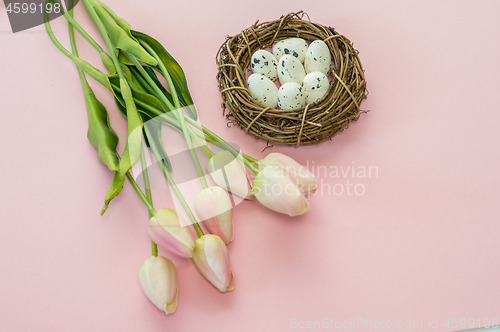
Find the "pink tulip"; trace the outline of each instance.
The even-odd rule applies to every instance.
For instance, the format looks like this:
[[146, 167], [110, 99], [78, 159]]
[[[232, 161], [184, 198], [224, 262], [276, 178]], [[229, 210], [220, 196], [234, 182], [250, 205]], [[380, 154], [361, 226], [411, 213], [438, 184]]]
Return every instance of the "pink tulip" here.
[[318, 186], [316, 176], [312, 173], [305, 167], [300, 164], [290, 157], [280, 153], [271, 153], [263, 159], [258, 162], [259, 170], [260, 170], [267, 166], [271, 165], [275, 165], [279, 166], [286, 171], [287, 175], [292, 179], [296, 181], [298, 188], [305, 194], [310, 194], [317, 190]]
[[232, 272], [229, 255], [229, 253], [226, 246], [221, 238], [212, 234], [206, 234], [195, 241], [195, 249], [192, 256], [194, 262], [201, 274], [221, 292], [230, 291], [234, 289], [234, 278]]
[[191, 257], [194, 249], [194, 242], [190, 232], [184, 221], [181, 215], [176, 211], [172, 209], [163, 208], [155, 212], [157, 213], [150, 219], [149, 226], [149, 233], [153, 241], [158, 245], [175, 253], [183, 257]]
[[254, 198], [251, 189], [251, 183], [244, 164], [229, 151], [224, 150], [212, 156], [209, 161], [207, 167], [207, 172], [212, 178], [217, 185], [243, 198], [252, 200]]
[[176, 309], [178, 298], [178, 284], [176, 271], [172, 262], [167, 258], [160, 256], [157, 257], [153, 256], [144, 262], [139, 272], [139, 281], [142, 289], [151, 302], [157, 306], [160, 310], [164, 311], [167, 315], [173, 313]]
[[255, 179], [253, 186], [253, 191], [258, 201], [263, 205], [275, 211], [292, 216], [302, 215], [309, 210], [309, 204], [306, 198], [297, 185], [295, 181], [288, 176], [287, 172], [277, 165], [268, 165], [260, 170]]
[[195, 197], [194, 208], [198, 217], [202, 220], [203, 225], [209, 230], [209, 232], [218, 236], [227, 244], [233, 241], [234, 236], [232, 214], [232, 204], [227, 192], [218, 186], [215, 186], [204, 189]]

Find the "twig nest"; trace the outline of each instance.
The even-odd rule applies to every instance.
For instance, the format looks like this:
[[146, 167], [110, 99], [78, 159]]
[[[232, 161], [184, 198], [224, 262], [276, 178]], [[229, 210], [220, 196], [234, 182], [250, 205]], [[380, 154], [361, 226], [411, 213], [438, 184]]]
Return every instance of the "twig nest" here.
[[[362, 66], [357, 52], [347, 38], [330, 28], [303, 19], [304, 12], [286, 14], [276, 21], [256, 23], [235, 36], [226, 38], [217, 55], [218, 72], [217, 77], [223, 102], [224, 113], [229, 120], [235, 122], [252, 135], [277, 143], [294, 145], [318, 143], [331, 137], [348, 126], [350, 122], [359, 118], [361, 101], [366, 98], [366, 83]], [[277, 108], [266, 98], [264, 103], [264, 96], [271, 86], [267, 86], [260, 94], [255, 92], [255, 86], [249, 87], [246, 80], [252, 72], [252, 65], [254, 60], [267, 60], [253, 56], [256, 51], [267, 49], [280, 56], [288, 54], [297, 58], [302, 55], [305, 67], [305, 72], [314, 74], [308, 77], [300, 91], [295, 87], [294, 98], [299, 93], [301, 107], [297, 109], [287, 109], [283, 100], [278, 96], [281, 107]], [[300, 94], [317, 90], [317, 85], [320, 93], [315, 93], [303, 104]], [[262, 74], [267, 74], [270, 68], [262, 68]], [[270, 55], [259, 51], [258, 55]], [[278, 77], [280, 74], [280, 66], [278, 62]], [[313, 85], [314, 79], [319, 83]], [[252, 85], [253, 79], [248, 81]], [[326, 75], [321, 76], [319, 71]]]

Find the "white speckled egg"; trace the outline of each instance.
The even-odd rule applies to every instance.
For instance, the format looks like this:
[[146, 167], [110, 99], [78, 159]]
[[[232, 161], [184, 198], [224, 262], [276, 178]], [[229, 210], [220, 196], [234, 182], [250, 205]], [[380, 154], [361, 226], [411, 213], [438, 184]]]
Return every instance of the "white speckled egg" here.
[[332, 58], [328, 47], [322, 40], [316, 40], [312, 42], [307, 50], [304, 62], [305, 71], [306, 73], [315, 72], [321, 72], [328, 76], [330, 71]]
[[302, 63], [303, 63], [308, 46], [307, 42], [301, 38], [290, 38], [277, 42], [273, 48], [273, 54], [278, 61], [283, 55], [292, 55], [298, 59]]
[[278, 76], [281, 84], [289, 82], [295, 82], [301, 85], [302, 81], [306, 74], [303, 66], [298, 59], [291, 55], [285, 55], [280, 58], [278, 65]]
[[275, 108], [278, 103], [277, 101], [278, 89], [274, 83], [270, 79], [265, 76], [261, 74], [253, 74], [248, 77], [247, 83], [249, 92], [251, 96], [265, 106]]
[[311, 72], [304, 77], [302, 84], [306, 99], [306, 103], [310, 104], [315, 102], [321, 100], [327, 92], [329, 88], [329, 81], [327, 77], [324, 73], [318, 72]]
[[277, 71], [277, 61], [273, 54], [265, 50], [258, 50], [252, 55], [251, 62], [251, 66], [253, 73], [261, 74], [273, 81], [278, 78]]
[[305, 95], [302, 87], [298, 83], [294, 82], [287, 82], [281, 86], [278, 92], [278, 104], [281, 110], [292, 110], [299, 109], [305, 106]]

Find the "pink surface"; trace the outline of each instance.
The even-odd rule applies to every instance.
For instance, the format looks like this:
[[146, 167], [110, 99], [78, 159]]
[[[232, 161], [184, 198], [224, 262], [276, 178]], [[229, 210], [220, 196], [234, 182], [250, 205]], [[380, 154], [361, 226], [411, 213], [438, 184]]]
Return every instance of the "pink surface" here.
[[[0, 295], [0, 331], [291, 331], [312, 320], [344, 325], [344, 329], [354, 329], [352, 322], [363, 322], [357, 330], [377, 330], [377, 324], [408, 325], [402, 330], [439, 331], [458, 330], [444, 325], [447, 319], [473, 318], [476, 327], [487, 319], [500, 319], [499, 261], [500, 122], [497, 81], [500, 74], [499, 1], [298, 1], [272, 2], [259, 0], [234, 3], [223, 1], [105, 1], [136, 28], [159, 39], [184, 68], [202, 123], [230, 141], [238, 142], [248, 154], [260, 158], [266, 141], [257, 140], [236, 128], [227, 128], [216, 83], [215, 55], [226, 35], [235, 35], [258, 20], [273, 20], [290, 11], [305, 10], [313, 21], [334, 27], [353, 41], [365, 68], [370, 95], [361, 108], [371, 111], [331, 141], [308, 147], [275, 146], [265, 152], [283, 152], [314, 168], [324, 192], [310, 198], [311, 209], [305, 216], [292, 218], [269, 211], [256, 202], [244, 202], [235, 209], [235, 241], [229, 246], [236, 282], [235, 291], [222, 295], [200, 275], [190, 260], [171, 257], [177, 268], [180, 286], [178, 311], [168, 317], [149, 302], [138, 284], [138, 269], [150, 253], [146, 210], [128, 184], [103, 217], [99, 213], [112, 174], [97, 161], [94, 149], [86, 139], [86, 114], [77, 73], [72, 63], [55, 49], [41, 26], [12, 35], [5, 10], [0, 4], [0, 36], [2, 44], [0, 94], [3, 118], [0, 124], [2, 188], [0, 203]], [[96, 94], [108, 107], [123, 150], [125, 120], [118, 114], [108, 93], [94, 84]], [[60, 18], [52, 23], [57, 35], [67, 44], [65, 20]], [[97, 65], [100, 59], [78, 38], [82, 56]], [[86, 27], [91, 27], [80, 3], [75, 16]], [[170, 204], [167, 194], [155, 199], [157, 207]], [[357, 172], [366, 168], [366, 178]], [[354, 175], [346, 168], [356, 166]]]

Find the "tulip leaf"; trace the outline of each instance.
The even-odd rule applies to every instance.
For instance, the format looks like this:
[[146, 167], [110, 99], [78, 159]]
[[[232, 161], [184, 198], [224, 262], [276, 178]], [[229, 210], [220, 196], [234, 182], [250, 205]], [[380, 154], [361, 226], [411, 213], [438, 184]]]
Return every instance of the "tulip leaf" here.
[[159, 80], [155, 73], [155, 71], [149, 67], [145, 66], [143, 66], [146, 72], [151, 78], [159, 88], [161, 91], [172, 105], [174, 104], [174, 102], [171, 93], [167, 90], [165, 88]]
[[128, 127], [127, 139], [124, 151], [118, 165], [118, 169], [115, 173], [105, 198], [105, 205], [101, 213], [102, 215], [108, 207], [110, 201], [120, 193], [124, 184], [126, 174], [139, 159], [142, 140], [142, 135], [143, 121], [136, 107], [128, 81], [125, 78], [119, 79], [121, 94], [125, 103]]
[[[161, 123], [155, 120], [159, 117], [147, 111], [141, 111], [141, 115], [143, 119], [144, 125], [148, 127], [148, 132], [143, 127], [143, 133], [146, 145], [152, 152], [153, 150], [152, 145], [154, 145], [168, 170], [170, 173], [172, 170], [171, 163], [165, 150], [161, 138]], [[147, 83], [143, 80], [141, 75], [135, 67], [130, 67], [129, 69], [131, 74], [130, 78], [132, 82], [130, 84], [135, 98], [138, 109], [144, 108], [146, 103], [137, 102], [141, 94], [145, 94], [150, 99], [149, 106], [161, 111], [164, 113], [169, 111], [164, 104], [157, 98], [147, 93], [147, 89], [142, 85]], [[143, 66], [150, 76], [153, 75], [157, 81], [157, 77], [154, 74], [153, 70], [146, 66]], [[171, 100], [170, 94], [165, 90], [167, 98]], [[159, 87], [164, 89], [160, 83]], [[143, 98], [144, 101], [147, 98]]]
[[111, 75], [113, 75], [117, 73], [117, 72], [112, 59], [107, 52], [100, 52], [100, 55], [103, 63], [105, 67]]
[[100, 3], [101, 5], [108, 13], [113, 19], [119, 27], [123, 29], [126, 32], [128, 36], [137, 42], [137, 40], [133, 36], [131, 32], [131, 25], [124, 19], [115, 14], [109, 7], [102, 3]]
[[[143, 135], [144, 133], [145, 142], [147, 146], [150, 150], [154, 152], [153, 145], [157, 149], [159, 156], [165, 165], [168, 171], [172, 173], [172, 167], [168, 156], [164, 148], [161, 138], [161, 134], [162, 124], [155, 120], [145, 121]], [[145, 130], [146, 126], [148, 129], [148, 131]]]
[[110, 125], [108, 113], [105, 107], [95, 96], [92, 90], [88, 85], [83, 87], [88, 117], [88, 127], [87, 136], [89, 140], [96, 149], [98, 153], [98, 159], [107, 166], [112, 171], [117, 171], [119, 160], [116, 153], [116, 148], [119, 140], [117, 135]]
[[127, 56], [124, 52], [120, 51], [118, 53], [118, 57], [117, 57], [119, 62], [124, 65], [128, 66], [132, 66], [134, 65], [133, 63]]
[[[134, 79], [134, 72], [135, 68], [131, 67], [130, 70], [132, 75], [125, 78], [127, 79], [132, 92], [137, 109], [142, 118], [144, 125], [148, 124], [150, 133], [152, 133], [153, 137], [149, 137], [154, 145], [158, 148], [158, 151], [166, 166], [169, 171], [172, 170], [170, 161], [161, 141], [161, 124], [154, 119], [158, 119], [158, 115], [150, 111], [150, 109], [154, 109], [163, 113], [167, 112], [168, 110], [160, 100], [154, 96], [147, 93], [145, 89], [137, 79]], [[118, 84], [119, 84], [118, 78], [112, 78], [111, 83], [116, 93], [117, 98], [115, 98], [116, 104], [121, 113], [126, 117], [128, 116], [124, 104]], [[147, 147], [151, 148], [150, 143], [147, 136], [143, 133]], [[149, 67], [148, 69], [152, 71]]]
[[[197, 118], [197, 114], [193, 104], [193, 101], [190, 95], [185, 75], [181, 67], [177, 62], [157, 40], [150, 36], [141, 32], [131, 30], [132, 35], [140, 42], [145, 42], [154, 50], [164, 65], [171, 77], [180, 102], [185, 108], [190, 117], [196, 120]], [[157, 66], [153, 66], [153, 68], [161, 72]]]
[[95, 11], [104, 25], [106, 29], [112, 44], [114, 45], [115, 49], [124, 51], [124, 52], [133, 56], [147, 64], [154, 66], [158, 64], [156, 60], [133, 38], [115, 22], [108, 12], [103, 8], [101, 4], [98, 4], [93, 7]]
[[[141, 87], [139, 87], [140, 82], [130, 77], [125, 77], [128, 83], [132, 93], [137, 108], [141, 113], [145, 113], [148, 117], [152, 119], [158, 116], [157, 112], [158, 113], [165, 113], [169, 111], [165, 104], [160, 101], [157, 97], [148, 93]], [[115, 94], [115, 100], [118, 108], [123, 115], [127, 117], [126, 109], [124, 102], [122, 97], [121, 99], [121, 91], [119, 87], [119, 78], [110, 78], [111, 84]], [[151, 109], [157, 110], [156, 112], [152, 112]], [[132, 73], [132, 77], [134, 76]]]

